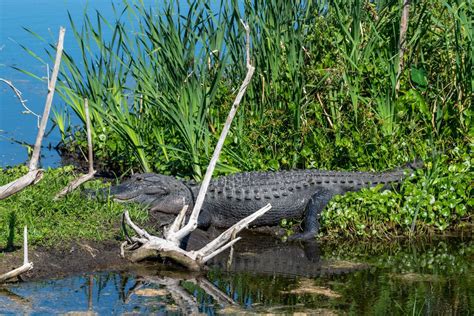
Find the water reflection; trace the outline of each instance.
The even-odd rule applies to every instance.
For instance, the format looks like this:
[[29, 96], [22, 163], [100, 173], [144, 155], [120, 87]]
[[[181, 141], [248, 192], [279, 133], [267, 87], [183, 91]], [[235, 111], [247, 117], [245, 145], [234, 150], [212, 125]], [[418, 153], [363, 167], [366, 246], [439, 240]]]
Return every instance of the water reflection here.
[[[190, 274], [153, 263], [143, 265], [139, 270], [124, 272], [104, 272], [49, 281], [13, 284], [0, 291], [0, 313], [49, 313], [88, 312], [103, 314], [142, 313], [167, 314], [214, 313], [303, 312], [334, 314], [343, 313], [372, 314], [472, 314], [474, 310], [474, 279], [473, 274], [474, 244], [472, 240], [440, 240], [421, 245], [403, 244], [358, 249], [357, 245], [318, 245], [320, 256], [310, 257], [316, 253], [304, 248], [308, 245], [282, 244], [267, 238], [267, 242], [256, 254], [250, 245], [242, 244], [240, 249], [236, 249], [232, 263], [228, 267], [226, 255], [216, 259], [208, 272]], [[314, 270], [304, 266], [319, 266]], [[353, 263], [365, 261], [364, 266]]]

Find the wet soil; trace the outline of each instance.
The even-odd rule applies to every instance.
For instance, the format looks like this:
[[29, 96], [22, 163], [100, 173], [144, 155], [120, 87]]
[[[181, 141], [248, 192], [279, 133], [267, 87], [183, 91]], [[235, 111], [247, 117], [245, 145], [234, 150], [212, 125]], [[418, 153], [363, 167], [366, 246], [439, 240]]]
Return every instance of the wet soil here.
[[[115, 241], [96, 242], [88, 241], [72, 242], [66, 246], [62, 245], [58, 248], [54, 248], [36, 247], [29, 250], [29, 261], [33, 262], [34, 268], [25, 274], [21, 275], [21, 279], [25, 281], [32, 281], [63, 277], [80, 273], [110, 270], [120, 271], [132, 269], [138, 265], [120, 257], [120, 247], [119, 242]], [[13, 252], [0, 252], [0, 274], [10, 271], [22, 265], [23, 261], [23, 250], [19, 249]]]

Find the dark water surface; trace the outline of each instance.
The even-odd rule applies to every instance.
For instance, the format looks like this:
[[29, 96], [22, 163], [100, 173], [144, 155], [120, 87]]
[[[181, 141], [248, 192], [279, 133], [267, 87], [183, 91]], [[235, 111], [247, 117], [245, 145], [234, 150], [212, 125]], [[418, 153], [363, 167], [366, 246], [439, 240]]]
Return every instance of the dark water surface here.
[[211, 315], [218, 313], [287, 313], [300, 312], [329, 315], [342, 314], [369, 315], [469, 315], [474, 313], [474, 244], [473, 240], [445, 239], [419, 244], [352, 245], [326, 246], [314, 244], [309, 246], [289, 245], [258, 239], [264, 242], [264, 246], [255, 252], [242, 248], [236, 251], [231, 268], [225, 269], [227, 256], [221, 256], [212, 262], [210, 271], [202, 275], [167, 270], [161, 265], [149, 266], [141, 271], [93, 273], [56, 280], [13, 284], [0, 291], [0, 313], [44, 313], [91, 312], [105, 315], [128, 313], [186, 314], [199, 312]]

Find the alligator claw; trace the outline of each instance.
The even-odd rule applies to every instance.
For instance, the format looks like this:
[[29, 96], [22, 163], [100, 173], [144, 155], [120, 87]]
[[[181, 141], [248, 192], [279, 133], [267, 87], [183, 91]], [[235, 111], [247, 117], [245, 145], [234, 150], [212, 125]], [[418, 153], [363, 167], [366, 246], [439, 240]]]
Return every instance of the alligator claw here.
[[304, 233], [299, 233], [289, 236], [287, 240], [290, 241], [301, 240], [305, 241], [308, 240], [315, 239], [315, 233], [311, 232], [302, 232]]

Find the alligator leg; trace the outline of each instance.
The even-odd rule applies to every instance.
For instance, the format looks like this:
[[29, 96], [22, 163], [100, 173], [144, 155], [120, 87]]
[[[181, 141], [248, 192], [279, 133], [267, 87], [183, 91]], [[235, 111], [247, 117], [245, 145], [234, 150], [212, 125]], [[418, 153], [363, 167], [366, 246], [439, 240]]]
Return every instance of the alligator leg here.
[[319, 220], [321, 215], [321, 213], [332, 197], [333, 195], [331, 191], [327, 189], [321, 188], [311, 197], [307, 204], [305, 209], [304, 222], [304, 228], [302, 233], [295, 234], [289, 237], [289, 240], [306, 240], [314, 238], [318, 234], [320, 226]]
[[212, 222], [212, 217], [206, 209], [202, 209], [200, 213], [198, 219], [198, 228], [203, 229], [201, 230], [206, 230], [211, 226]]

